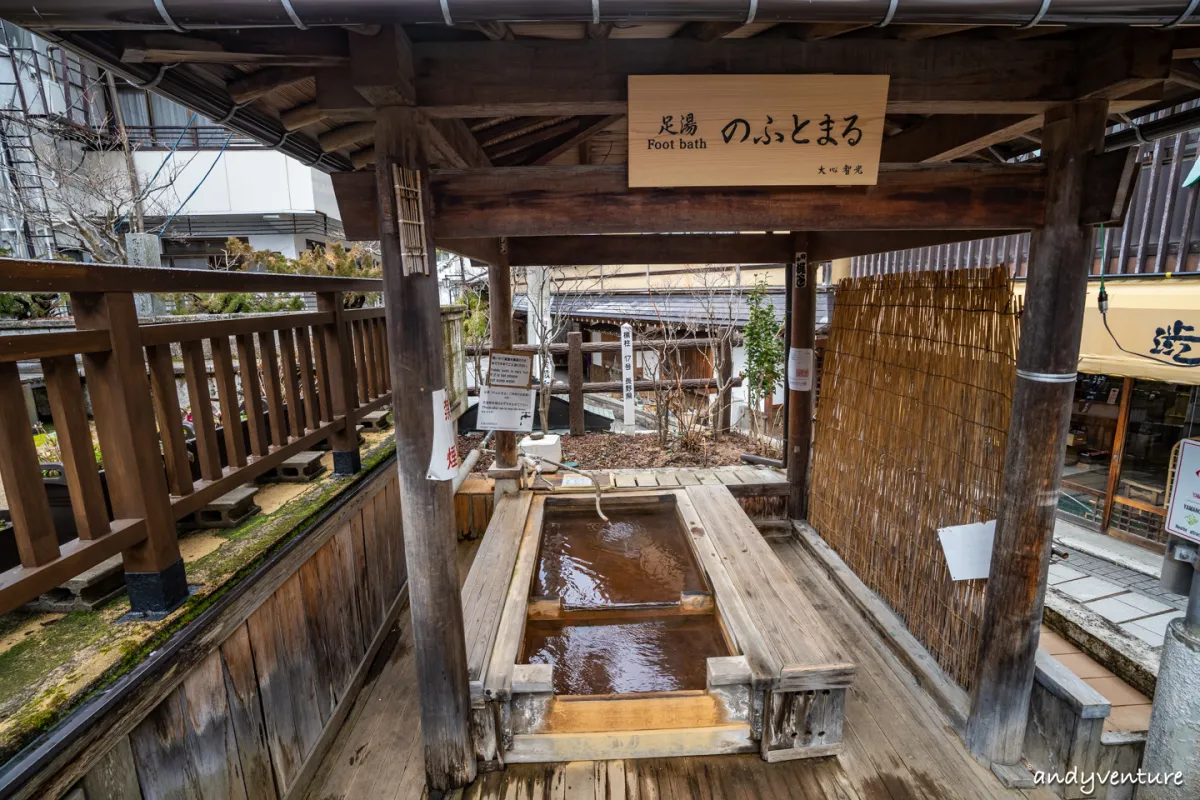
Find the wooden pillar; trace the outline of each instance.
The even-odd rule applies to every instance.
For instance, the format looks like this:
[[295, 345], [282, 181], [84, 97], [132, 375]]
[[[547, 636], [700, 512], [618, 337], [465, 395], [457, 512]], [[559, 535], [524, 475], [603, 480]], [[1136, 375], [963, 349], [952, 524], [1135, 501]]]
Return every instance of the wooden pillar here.
[[975, 757], [1005, 766], [1019, 763], [1025, 734], [1046, 583], [1086, 299], [1087, 278], [1092, 258], [1092, 230], [1080, 224], [1083, 185], [1091, 154], [1100, 152], [1107, 114], [1106, 100], [1085, 100], [1058, 106], [1046, 112], [1042, 148], [1047, 175], [1046, 206], [1043, 226], [1033, 231], [1025, 306], [1022, 320], [1017, 373], [978, 658], [971, 690], [971, 710], [967, 728], [967, 745]]
[[583, 393], [584, 377], [582, 345], [582, 333], [577, 331], [568, 332], [568, 343], [569, 347], [568, 362], [570, 435], [581, 436], [585, 433], [584, 391]]
[[345, 320], [343, 294], [339, 292], [317, 293], [318, 311], [334, 314], [334, 322], [323, 327], [323, 339], [325, 358], [324, 366], [328, 373], [328, 381], [323, 385], [328, 387], [329, 414], [332, 418], [345, 417], [345, 426], [341, 430], [335, 431], [331, 438], [335, 475], [351, 475], [361, 471], [361, 459], [358, 446], [357, 419], [358, 398], [356, 394], [354, 360], [349, 323]]
[[132, 611], [160, 615], [180, 605], [189, 595], [184, 565], [180, 552], [155, 420], [145, 358], [132, 294], [71, 293], [71, 299], [77, 330], [107, 329], [112, 351], [84, 354], [83, 362], [114, 515], [118, 519], [144, 519], [147, 539], [123, 553], [126, 582]]
[[[493, 350], [511, 350], [514, 342], [512, 302], [511, 270], [506, 240], [500, 239], [494, 263], [489, 265], [489, 311], [491, 331], [491, 345]], [[514, 469], [517, 465], [516, 433], [508, 431], [497, 431], [494, 436], [495, 464], [496, 469]]]
[[1107, 532], [1112, 517], [1114, 500], [1118, 487], [1128, 431], [1134, 378], [1124, 377], [1122, 384], [1117, 423], [1112, 444], [1110, 466], [1102, 515], [1101, 531]]
[[[393, 167], [428, 170], [423, 119], [413, 107], [389, 106], [378, 109], [375, 146], [381, 247], [393, 404], [398, 421], [395, 433], [405, 551], [427, 784], [431, 790], [445, 791], [466, 785], [476, 777], [476, 763], [468, 724], [470, 709], [464, 627], [456, 561], [452, 481], [427, 478], [433, 452], [435, 431], [434, 394], [445, 389], [443, 343], [430, 196], [427, 191], [420, 194], [424, 232], [424, 270], [409, 257], [410, 274], [406, 275], [399, 231], [401, 218], [408, 226], [417, 215], [398, 210]], [[427, 171], [419, 185], [429, 186]]]
[[[788, 410], [786, 461], [790, 490], [788, 508], [789, 517], [793, 519], [807, 519], [808, 489], [813, 422], [813, 388], [815, 380], [815, 359], [814, 354], [816, 307], [816, 277], [807, 257], [807, 236], [797, 234], [795, 244], [795, 256], [791, 269], [789, 364], [788, 389]], [[794, 386], [791, 380], [791, 366], [796, 359], [808, 366], [807, 381]]]

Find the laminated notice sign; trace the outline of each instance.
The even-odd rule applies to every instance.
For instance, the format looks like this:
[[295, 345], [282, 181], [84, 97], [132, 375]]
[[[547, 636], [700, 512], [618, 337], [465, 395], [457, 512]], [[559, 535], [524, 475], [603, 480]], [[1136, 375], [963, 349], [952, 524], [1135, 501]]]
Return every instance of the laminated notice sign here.
[[533, 359], [533, 355], [501, 351], [493, 351], [489, 356], [487, 385], [493, 387], [530, 388]]
[[433, 421], [433, 437], [432, 450], [426, 479], [437, 481], [450, 480], [456, 477], [460, 465], [457, 449], [457, 439], [451, 414], [451, 409], [445, 389], [433, 392], [431, 396]]
[[808, 348], [790, 348], [788, 362], [788, 386], [791, 391], [812, 391], [813, 366], [813, 350]]
[[531, 432], [534, 414], [535, 392], [530, 389], [484, 386], [480, 390], [480, 401], [477, 407], [477, 427], [482, 430], [495, 430], [521, 432]]
[[1200, 442], [1194, 440], [1186, 439], [1180, 442], [1175, 467], [1174, 481], [1172, 485], [1165, 523], [1165, 527], [1168, 532], [1194, 542], [1200, 542]]

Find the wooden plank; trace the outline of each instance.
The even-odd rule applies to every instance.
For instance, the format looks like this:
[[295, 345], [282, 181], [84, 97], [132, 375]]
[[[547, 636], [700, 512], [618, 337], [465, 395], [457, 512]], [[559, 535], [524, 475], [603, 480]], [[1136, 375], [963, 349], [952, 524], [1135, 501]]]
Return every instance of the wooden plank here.
[[658, 484], [654, 473], [648, 472], [641, 472], [632, 476], [637, 487], [642, 488], [647, 487], [652, 488], [657, 486]]
[[322, 395], [329, 399], [329, 411], [333, 418], [345, 417], [346, 427], [331, 439], [331, 446], [334, 451], [348, 452], [357, 449], [356, 408], [360, 405], [355, 394], [355, 364], [349, 327], [343, 317], [343, 297], [341, 293], [323, 293], [318, 296], [318, 307], [323, 311], [333, 314], [334, 321], [322, 327], [323, 367], [328, 372], [328, 380], [322, 384]]
[[881, 168], [878, 184], [870, 187], [675, 188], [670, 192], [628, 189], [624, 166], [527, 167], [484, 170], [434, 171], [430, 184], [434, 205], [433, 222], [437, 239], [574, 234], [789, 230], [864, 230], [972, 228], [998, 230], [1029, 229], [1042, 222], [1045, 180], [1040, 167], [950, 164]]
[[82, 331], [59, 331], [47, 333], [13, 335], [0, 337], [0, 362], [9, 362], [66, 356], [74, 357], [77, 353], [106, 351], [110, 349], [109, 337], [105, 330], [84, 330]]
[[700, 485], [720, 485], [722, 482], [714, 470], [700, 470], [696, 476]]
[[725, 469], [714, 470], [714, 475], [722, 485], [738, 485], [742, 483], [737, 476], [735, 472]]
[[754, 748], [748, 724], [730, 724], [695, 729], [641, 730], [614, 732], [514, 735], [512, 747], [505, 751], [506, 763], [514, 764], [540, 762], [652, 758], [753, 752]]
[[201, 798], [228, 798], [232, 800], [246, 800], [247, 794], [232, 717], [229, 713], [223, 663], [219, 650], [213, 652], [190, 671], [180, 688], [184, 710], [184, 736], [189, 772], [193, 775], [196, 794]]
[[[42, 361], [43, 374], [72, 507], [78, 538], [86, 540], [96, 539], [109, 532], [109, 520], [87, 416], [83, 391], [74, 356], [63, 356]], [[178, 424], [174, 430], [174, 439], [164, 443], [164, 453], [167, 457], [168, 470], [189, 469], [185, 451], [181, 459], [171, 448], [172, 442], [182, 448], [182, 427]], [[176, 401], [172, 406], [177, 421], [179, 416]], [[186, 487], [190, 491], [190, 473], [186, 474]]]
[[232, 468], [246, 466], [246, 448], [239, 408], [237, 386], [228, 336], [220, 336], [209, 340], [213, 363], [213, 370], [217, 386], [222, 428], [226, 449], [226, 462]]
[[[274, 331], [257, 334], [258, 349], [262, 356], [262, 382], [269, 412], [269, 427], [271, 444], [277, 447], [287, 444], [289, 439], [287, 422], [279, 368], [279, 360]], [[289, 405], [289, 409], [295, 414], [295, 406]], [[280, 333], [291, 332], [284, 328]], [[292, 368], [289, 362], [288, 371]]]
[[674, 474], [680, 486], [690, 486], [699, 485], [700, 483], [699, 479], [696, 474], [690, 471], [680, 471]]
[[182, 688], [175, 690], [152, 710], [149, 714], [129, 735], [138, 779], [144, 796], [150, 798], [175, 797], [199, 800], [202, 796], [188, 758], [186, 743], [186, 712], [184, 708]]
[[637, 481], [635, 476], [627, 474], [618, 474], [614, 476], [615, 484], [617, 488], [637, 488]]
[[363, 350], [364, 360], [362, 368], [367, 378], [367, 396], [371, 398], [378, 397], [383, 391], [380, 382], [380, 375], [379, 366], [375, 350], [376, 346], [374, 331], [374, 324], [372, 320], [365, 320], [360, 323], [360, 327], [363, 344]]
[[354, 370], [357, 382], [358, 398], [361, 403], [374, 396], [371, 387], [370, 371], [365, 349], [365, 337], [362, 321], [348, 323], [350, 333], [352, 337], [355, 369]]
[[330, 376], [327, 362], [326, 343], [322, 326], [312, 328], [315, 377], [318, 387], [317, 395], [320, 408], [320, 420], [325, 423], [333, 420], [333, 414], [330, 396], [331, 389]]
[[281, 652], [287, 653], [285, 672], [294, 709], [301, 755], [305, 759], [319, 737], [332, 708], [332, 697], [328, 685], [328, 666], [320, 660], [320, 645], [314, 641], [305, 610], [301, 576], [298, 572], [280, 586], [274, 596]]
[[359, 513], [350, 519], [351, 533], [350, 537], [354, 552], [356, 572], [356, 581], [358, 600], [364, 638], [370, 635], [380, 624], [379, 608], [380, 604], [375, 591], [373, 574], [377, 568], [369, 559], [364, 536], [362, 515]]
[[1052, 694], [1065, 702], [1083, 719], [1101, 719], [1109, 716], [1112, 704], [1102, 695], [1044, 650], [1038, 649], [1036, 659], [1036, 682]]
[[[187, 450], [174, 367], [170, 345], [157, 345], [146, 348], [155, 412], [167, 473], [168, 485], [172, 494], [178, 496], [189, 494], [193, 489], [190, 458]], [[74, 373], [74, 359], [69, 366]]]
[[196, 441], [197, 457], [202, 478], [209, 481], [218, 480], [222, 475], [222, 469], [206, 366], [201, 342], [183, 342], [181, 348], [185, 372], [185, 378]]
[[278, 631], [279, 624], [276, 618], [276, 597], [272, 595], [248, 618], [247, 625], [259, 690], [268, 748], [277, 788], [281, 792], [286, 790], [302, 765], [306, 751], [301, 742], [298, 722], [292, 700], [294, 688], [290, 684], [286, 662], [296, 656], [282, 647]]
[[239, 335], [235, 337], [238, 351], [238, 370], [240, 374], [244, 413], [247, 419], [251, 453], [258, 458], [265, 455], [270, 451], [268, 431], [262, 407], [263, 392], [259, 372], [258, 357], [251, 335]]
[[143, 796], [139, 785], [129, 737], [121, 736], [109, 752], [102, 757], [99, 762], [90, 769], [84, 777], [81, 784], [87, 800], [140, 800]]
[[26, 404], [16, 363], [0, 363], [0, 407], [11, 410], [0, 415], [0, 480], [4, 485], [22, 566], [28, 569], [46, 565], [58, 558], [59, 550], [47, 495], [41, 479], [41, 473], [28, 416], [25, 412]]
[[[780, 668], [777, 678], [779, 688], [792, 690], [843, 687], [849, 685], [855, 666], [830, 644], [830, 636], [816, 608], [795, 583], [729, 492], [723, 487], [699, 486], [686, 490], [702, 521], [708, 538], [716, 548], [746, 604], [748, 614], [767, 646], [774, 654]], [[756, 587], [751, 595], [744, 587]], [[718, 594], [718, 604], [724, 600]]]
[[279, 332], [280, 358], [285, 400], [287, 405], [288, 429], [290, 437], [297, 438], [303, 435], [307, 418], [301, 399], [298, 377], [299, 367], [297, 359], [294, 334], [296, 330], [289, 328], [281, 328]]
[[348, 522], [333, 536], [335, 568], [339, 575], [339, 583], [346, 593], [345, 606], [345, 616], [341, 623], [346, 627], [351, 644], [356, 655], [361, 655], [372, 637], [372, 632], [364, 632], [362, 622], [362, 613], [359, 603], [359, 594], [360, 582], [353, 541], [354, 531]]
[[676, 473], [668, 471], [655, 471], [654, 475], [659, 486], [679, 486], [680, 482], [676, 474]]
[[[888, 113], [1037, 113], [1051, 103], [1078, 97], [1073, 66], [1078, 58], [1074, 43], [1041, 40], [1014, 42], [944, 39], [909, 42], [862, 39], [837, 39], [810, 42], [798, 49], [794, 41], [758, 37], [752, 40], [720, 40], [709, 42], [675, 39], [667, 43], [652, 40], [454, 42], [414, 43], [417, 103], [431, 117], [460, 117], [622, 113], [625, 109], [628, 76], [644, 74], [779, 74], [783, 73], [890, 74]], [[1123, 53], [1113, 64], [1114, 71], [1131, 71], [1128, 55]], [[539, 81], [524, 80], [527, 75], [539, 75]], [[1159, 78], [1167, 77], [1165, 65]]]
[[219, 646], [224, 668], [224, 680], [229, 713], [237, 743], [237, 748], [248, 800], [276, 800], [277, 796], [259, 690], [248, 629], [243, 623]]
[[[139, 330], [142, 345], [146, 347], [198, 340], [220, 336], [247, 336], [275, 330], [282, 326], [316, 325], [330, 322], [330, 315], [318, 312], [301, 312], [266, 315], [240, 315], [233, 319], [209, 320], [189, 322], [163, 323], [141, 326]], [[230, 274], [246, 274], [242, 273], [225, 273]]]
[[[382, 281], [377, 279], [302, 276], [262, 272], [123, 266], [91, 263], [1, 258], [0, 263], [0, 291], [47, 292], [293, 292], [346, 291], [376, 292], [381, 290]], [[239, 321], [222, 321], [218, 323], [201, 323], [208, 325], [220, 324], [237, 325]], [[157, 331], [160, 326], [148, 326], [147, 331]], [[160, 327], [176, 329], [175, 325]], [[164, 342], [150, 341], [143, 344]]]
[[526, 523], [533, 497], [531, 491], [502, 496], [481, 541], [473, 566], [462, 589], [462, 602], [467, 650], [468, 678], [473, 685], [482, 681], [497, 635], [511, 578], [526, 529]]
[[304, 417], [306, 429], [315, 429], [323, 418], [321, 411], [321, 405], [317, 392], [317, 386], [314, 367], [312, 345], [309, 328], [304, 327], [294, 329], [297, 347], [297, 359], [300, 370], [300, 376], [304, 405]]
[[[639, 264], [738, 264], [744, 263], [765, 264], [787, 263], [791, 257], [791, 236], [776, 234], [646, 234], [642, 235], [612, 235], [603, 237], [561, 236], [516, 237], [508, 243], [511, 266], [570, 265], [589, 266], [599, 262], [608, 265]], [[439, 240], [438, 245], [455, 252], [455, 242]]]
[[493, 700], [506, 700], [511, 696], [512, 670], [516, 661], [526, 621], [526, 607], [531, 583], [534, 574], [541, 536], [545, 499], [543, 495], [534, 499], [524, 525], [520, 546], [504, 600], [504, 605], [491, 654], [483, 679], [484, 693], [487, 698]]
[[322, 717], [322, 724], [338, 701], [341, 692], [353, 671], [354, 663], [348, 662], [352, 656], [338, 639], [338, 622], [329, 620], [326, 616], [334, 611], [330, 588], [322, 582], [325, 577], [320, 567], [321, 554], [327, 552], [328, 544], [312, 556], [298, 571], [300, 596], [312, 660], [311, 666], [315, 684], [314, 691], [320, 703], [326, 710]]

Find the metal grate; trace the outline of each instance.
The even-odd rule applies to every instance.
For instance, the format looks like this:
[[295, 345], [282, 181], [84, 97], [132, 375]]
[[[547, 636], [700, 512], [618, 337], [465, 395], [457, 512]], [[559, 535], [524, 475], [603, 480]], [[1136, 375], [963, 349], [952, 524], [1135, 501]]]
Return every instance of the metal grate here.
[[403, 168], [393, 163], [392, 169], [402, 260], [403, 274], [407, 276], [414, 274], [430, 274], [422, 200], [422, 185], [420, 172]]

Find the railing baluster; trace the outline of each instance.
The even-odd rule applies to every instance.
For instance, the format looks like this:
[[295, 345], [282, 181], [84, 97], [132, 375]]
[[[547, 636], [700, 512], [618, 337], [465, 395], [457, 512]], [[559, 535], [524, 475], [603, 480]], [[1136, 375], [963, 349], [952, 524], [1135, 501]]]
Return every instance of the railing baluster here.
[[328, 368], [326, 343], [323, 331], [323, 326], [314, 326], [312, 329], [317, 383], [319, 387], [318, 396], [321, 423], [331, 422], [334, 414], [330, 396], [331, 389], [330, 376]]
[[286, 414], [281, 389], [277, 351], [274, 331], [257, 333], [258, 348], [262, 355], [262, 372], [263, 386], [269, 412], [269, 427], [272, 444], [276, 447], [282, 447], [288, 443]]
[[365, 358], [363, 363], [362, 370], [367, 376], [367, 397], [360, 397], [360, 403], [368, 399], [374, 399], [381, 394], [381, 387], [379, 386], [378, 365], [376, 358], [376, 346], [373, 321], [368, 319], [360, 322], [360, 328]]
[[297, 377], [297, 362], [293, 328], [283, 328], [279, 332], [280, 360], [281, 364], [285, 397], [287, 405], [288, 427], [291, 437], [296, 438], [303, 436], [305, 415], [300, 399], [300, 392]]
[[42, 359], [43, 374], [73, 513], [79, 538], [85, 540], [97, 539], [110, 531], [107, 507], [96, 461], [94, 445], [88, 425], [83, 391], [74, 355]]
[[345, 418], [345, 426], [334, 432], [330, 440], [333, 453], [336, 474], [344, 475], [357, 473], [362, 469], [357, 438], [357, 401], [355, 394], [354, 357], [350, 331], [344, 316], [342, 292], [328, 292], [317, 294], [319, 310], [332, 314], [333, 322], [324, 326], [325, 364], [329, 374], [328, 394], [332, 416]]
[[352, 336], [354, 372], [356, 377], [357, 393], [354, 404], [355, 406], [363, 404], [369, 400], [372, 395], [370, 388], [370, 378], [366, 354], [364, 329], [361, 322], [355, 321], [348, 324]]
[[192, 414], [192, 422], [194, 429], [199, 467], [203, 479], [209, 481], [216, 480], [223, 476], [206, 365], [202, 345], [200, 341], [188, 341], [181, 344], [185, 373], [185, 378]]
[[189, 494], [194, 490], [188, 456], [170, 345], [154, 345], [146, 348], [156, 417], [162, 442], [169, 489], [173, 495], [180, 496]]
[[251, 454], [260, 458], [269, 452], [268, 436], [266, 424], [263, 413], [263, 393], [259, 376], [257, 356], [252, 337], [248, 334], [242, 334], [235, 337], [238, 351], [238, 357], [244, 408], [248, 424]]
[[212, 354], [226, 450], [226, 462], [230, 468], [242, 467], [247, 464], [245, 441], [237, 399], [237, 387], [229, 339], [226, 335], [209, 339]]
[[0, 479], [4, 485], [22, 566], [26, 568], [38, 567], [53, 561], [59, 556], [56, 534], [33, 440], [16, 362], [0, 363], [0, 408], [5, 409], [0, 415]]
[[374, 331], [376, 339], [376, 352], [382, 391], [386, 393], [391, 391], [390, 370], [390, 364], [388, 359], [385, 320], [378, 317], [374, 322]]
[[306, 429], [315, 430], [320, 426], [321, 414], [314, 373], [310, 333], [308, 327], [295, 328], [296, 339], [298, 347], [297, 357], [299, 362], [304, 404], [305, 420]]

